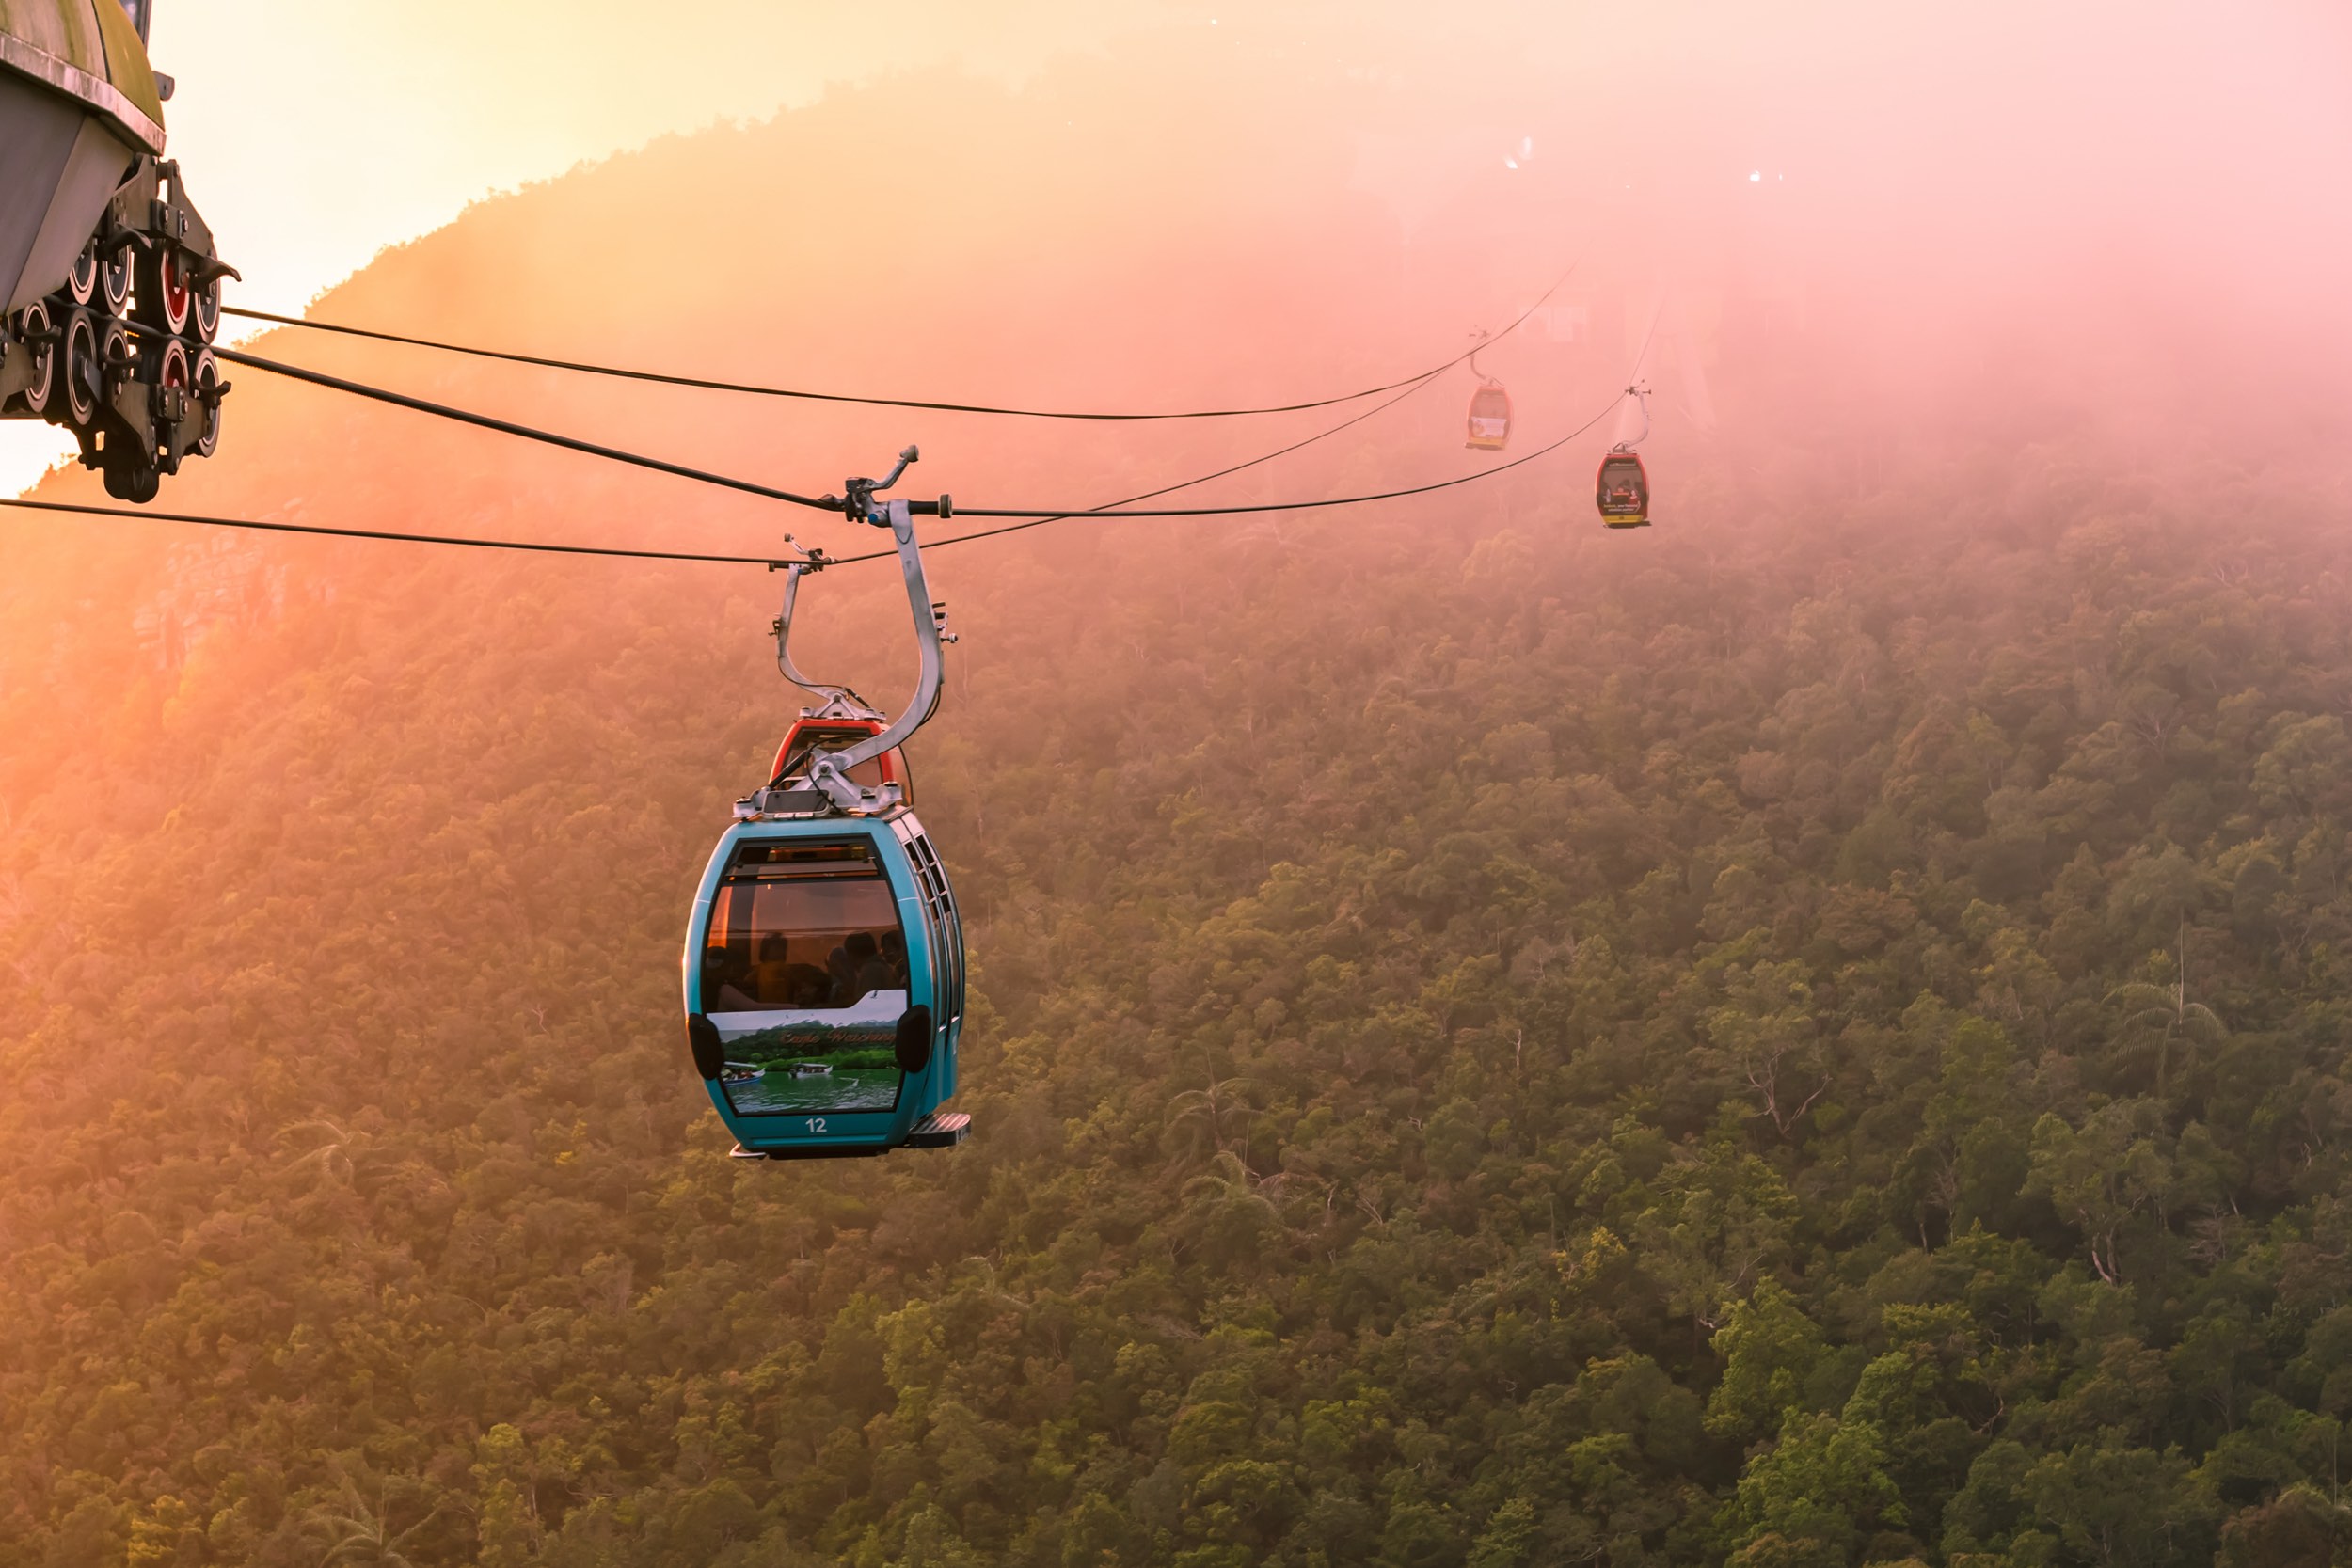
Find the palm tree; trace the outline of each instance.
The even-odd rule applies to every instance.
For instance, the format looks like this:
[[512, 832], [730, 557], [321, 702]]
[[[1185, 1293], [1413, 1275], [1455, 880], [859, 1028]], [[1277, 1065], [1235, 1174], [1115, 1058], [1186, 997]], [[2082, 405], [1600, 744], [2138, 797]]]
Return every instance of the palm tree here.
[[1253, 1085], [1248, 1078], [1236, 1077], [1212, 1082], [1204, 1089], [1182, 1091], [1169, 1101], [1169, 1118], [1171, 1127], [1193, 1129], [1197, 1147], [1200, 1133], [1205, 1130], [1209, 1140], [1219, 1152], [1226, 1148], [1222, 1121], [1229, 1113], [1248, 1114], [1248, 1107], [1237, 1103], [1242, 1094]]
[[318, 1138], [314, 1145], [289, 1164], [289, 1170], [310, 1166], [322, 1182], [338, 1179], [347, 1182], [353, 1175], [352, 1152], [355, 1139], [331, 1120], [318, 1118], [287, 1127], [279, 1135], [281, 1142], [308, 1134]]
[[2179, 943], [2175, 980], [2169, 987], [2148, 982], [2130, 982], [2110, 992], [2108, 1000], [2127, 1008], [2127, 1027], [2154, 1037], [2157, 1048], [2156, 1100], [2164, 1101], [2174, 1041], [2182, 1041], [2185, 1047], [2217, 1044], [2227, 1037], [2227, 1028], [2209, 1006], [2187, 999], [2184, 921]]
[[437, 1506], [405, 1529], [392, 1531], [380, 1497], [372, 1505], [356, 1483], [347, 1476], [342, 1479], [343, 1497], [333, 1509], [323, 1505], [310, 1510], [309, 1519], [326, 1528], [329, 1544], [320, 1560], [321, 1568], [351, 1563], [361, 1568], [417, 1568], [403, 1549], [443, 1511]]
[[1222, 1149], [1213, 1159], [1207, 1170], [1188, 1180], [1183, 1190], [1184, 1200], [1194, 1206], [1207, 1223], [1219, 1227], [1239, 1227], [1244, 1234], [1252, 1233], [1261, 1226], [1280, 1224], [1273, 1200], [1261, 1188], [1261, 1183], [1236, 1154]]

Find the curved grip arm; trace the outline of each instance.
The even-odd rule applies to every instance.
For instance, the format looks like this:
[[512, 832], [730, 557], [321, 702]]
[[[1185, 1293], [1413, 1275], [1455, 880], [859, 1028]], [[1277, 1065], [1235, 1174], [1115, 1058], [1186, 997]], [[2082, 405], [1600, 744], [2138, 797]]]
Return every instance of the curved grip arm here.
[[1651, 429], [1651, 421], [1646, 404], [1647, 389], [1636, 384], [1627, 388], [1624, 395], [1634, 400], [1642, 417], [1642, 428], [1640, 434], [1629, 439], [1616, 442], [1611, 449], [1615, 451], [1631, 451], [1646, 438]]
[[788, 641], [799, 583], [803, 575], [816, 568], [807, 562], [793, 562], [786, 565], [786, 582], [782, 605], [775, 629], [777, 667], [787, 680], [821, 698], [831, 701], [849, 700], [854, 702], [856, 697], [847, 687], [817, 681], [799, 671], [792, 661], [788, 650]]
[[919, 662], [917, 689], [898, 718], [882, 731], [843, 750], [819, 755], [811, 766], [810, 783], [844, 809], [870, 808], [881, 801], [848, 779], [849, 770], [897, 747], [912, 736], [936, 709], [942, 686], [943, 654], [937, 617], [932, 606], [908, 500], [887, 501], [888, 523], [893, 532], [915, 626]]

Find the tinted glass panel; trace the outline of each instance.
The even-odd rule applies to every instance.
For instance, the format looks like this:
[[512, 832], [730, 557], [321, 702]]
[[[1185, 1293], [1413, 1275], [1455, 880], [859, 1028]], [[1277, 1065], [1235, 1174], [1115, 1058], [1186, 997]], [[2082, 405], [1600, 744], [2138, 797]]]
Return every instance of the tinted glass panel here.
[[738, 1114], [894, 1109], [901, 1081], [893, 1052], [897, 1022], [909, 1005], [907, 949], [894, 896], [867, 841], [750, 841], [739, 846], [715, 895], [701, 974], [702, 1006], [725, 1043], [728, 1066], [721, 1084]]
[[1613, 458], [1605, 461], [1601, 470], [1598, 487], [1601, 505], [1607, 510], [1631, 512], [1640, 510], [1646, 502], [1646, 488], [1642, 468], [1633, 460]]

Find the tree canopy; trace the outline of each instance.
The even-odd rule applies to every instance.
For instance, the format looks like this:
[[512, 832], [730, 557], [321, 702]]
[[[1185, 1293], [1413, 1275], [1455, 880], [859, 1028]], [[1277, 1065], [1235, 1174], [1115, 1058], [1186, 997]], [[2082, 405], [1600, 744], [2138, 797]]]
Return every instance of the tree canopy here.
[[[2193, 453], [1956, 444], [1822, 493], [1810, 460], [1694, 451], [1667, 477], [1649, 534], [1602, 535], [1577, 471], [1528, 470], [1466, 511], [1054, 532], [939, 558], [962, 632], [943, 718], [913, 748], [923, 813], [970, 916], [975, 998], [962, 1076], [977, 1134], [957, 1151], [772, 1168], [734, 1163], [686, 1060], [675, 998], [680, 927], [700, 861], [789, 714], [763, 641], [769, 578], [0, 521], [0, 1556], [33, 1564], [745, 1568], [757, 1563], [1331, 1566], [2323, 1564], [2352, 1552], [2340, 1455], [2352, 1393], [2352, 1084], [2345, 1062], [2352, 631], [2340, 485], [2271, 474], [2260, 527], [2217, 523], [2202, 499], [2250, 479]], [[388, 420], [256, 394], [242, 504], [497, 528], [513, 471], [385, 456]], [[803, 596], [842, 663], [878, 667], [903, 644], [894, 582], [842, 570]], [[355, 283], [358, 299], [417, 296], [501, 207]], [[549, 465], [525, 523], [608, 515], [640, 493]]]

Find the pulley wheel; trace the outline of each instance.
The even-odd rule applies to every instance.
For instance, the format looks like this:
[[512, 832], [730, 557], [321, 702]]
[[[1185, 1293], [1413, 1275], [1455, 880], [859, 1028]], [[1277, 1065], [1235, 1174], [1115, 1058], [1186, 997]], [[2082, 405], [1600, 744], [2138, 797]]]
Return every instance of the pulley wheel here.
[[189, 285], [187, 264], [170, 243], [159, 240], [138, 261], [137, 304], [139, 320], [176, 336], [185, 332], [192, 311], [194, 292]]
[[94, 422], [103, 388], [103, 365], [97, 330], [88, 312], [76, 309], [67, 322], [62, 345], [63, 411], [69, 422], [78, 429], [87, 429]]
[[193, 449], [198, 454], [209, 458], [215, 450], [221, 428], [221, 381], [217, 360], [209, 349], [200, 349], [196, 353], [192, 376], [194, 393], [202, 407], [201, 432]]
[[[53, 341], [26, 344], [33, 354], [34, 377], [31, 383], [19, 394], [24, 409], [35, 415], [45, 414], [53, 402], [56, 389], [56, 345]], [[51, 317], [46, 304], [37, 301], [20, 313], [16, 323], [20, 338], [44, 337], [51, 329]]]
[[67, 282], [67, 291], [76, 305], [88, 305], [94, 297], [99, 282], [100, 264], [93, 245], [85, 247], [72, 263]]
[[205, 344], [216, 341], [221, 321], [222, 291], [223, 278], [215, 275], [204, 287], [195, 291], [194, 314], [197, 335]]
[[125, 448], [122, 454], [124, 462], [108, 461], [101, 471], [106, 492], [117, 499], [135, 503], [144, 503], [153, 499], [160, 491], [160, 476], [153, 466]]
[[191, 287], [187, 258], [177, 246], [165, 245], [161, 264], [161, 311], [164, 325], [176, 336], [186, 329], [194, 303], [194, 291]]
[[112, 384], [130, 374], [137, 356], [128, 330], [123, 323], [114, 318], [94, 318], [93, 325], [97, 335], [99, 360], [101, 366], [100, 393], [102, 400], [107, 395]]
[[99, 298], [107, 314], [119, 317], [128, 314], [134, 281], [134, 264], [129, 246], [116, 248], [110, 259], [101, 262], [99, 268]]
[[[164, 472], [177, 472], [180, 458], [177, 430], [178, 420], [187, 418], [189, 396], [192, 391], [190, 356], [187, 347], [181, 340], [173, 339], [166, 341], [157, 373], [157, 386], [165, 389], [175, 389], [183, 395], [181, 401], [182, 413], [159, 432], [154, 456], [157, 467]], [[157, 423], [162, 423], [160, 407]]]

